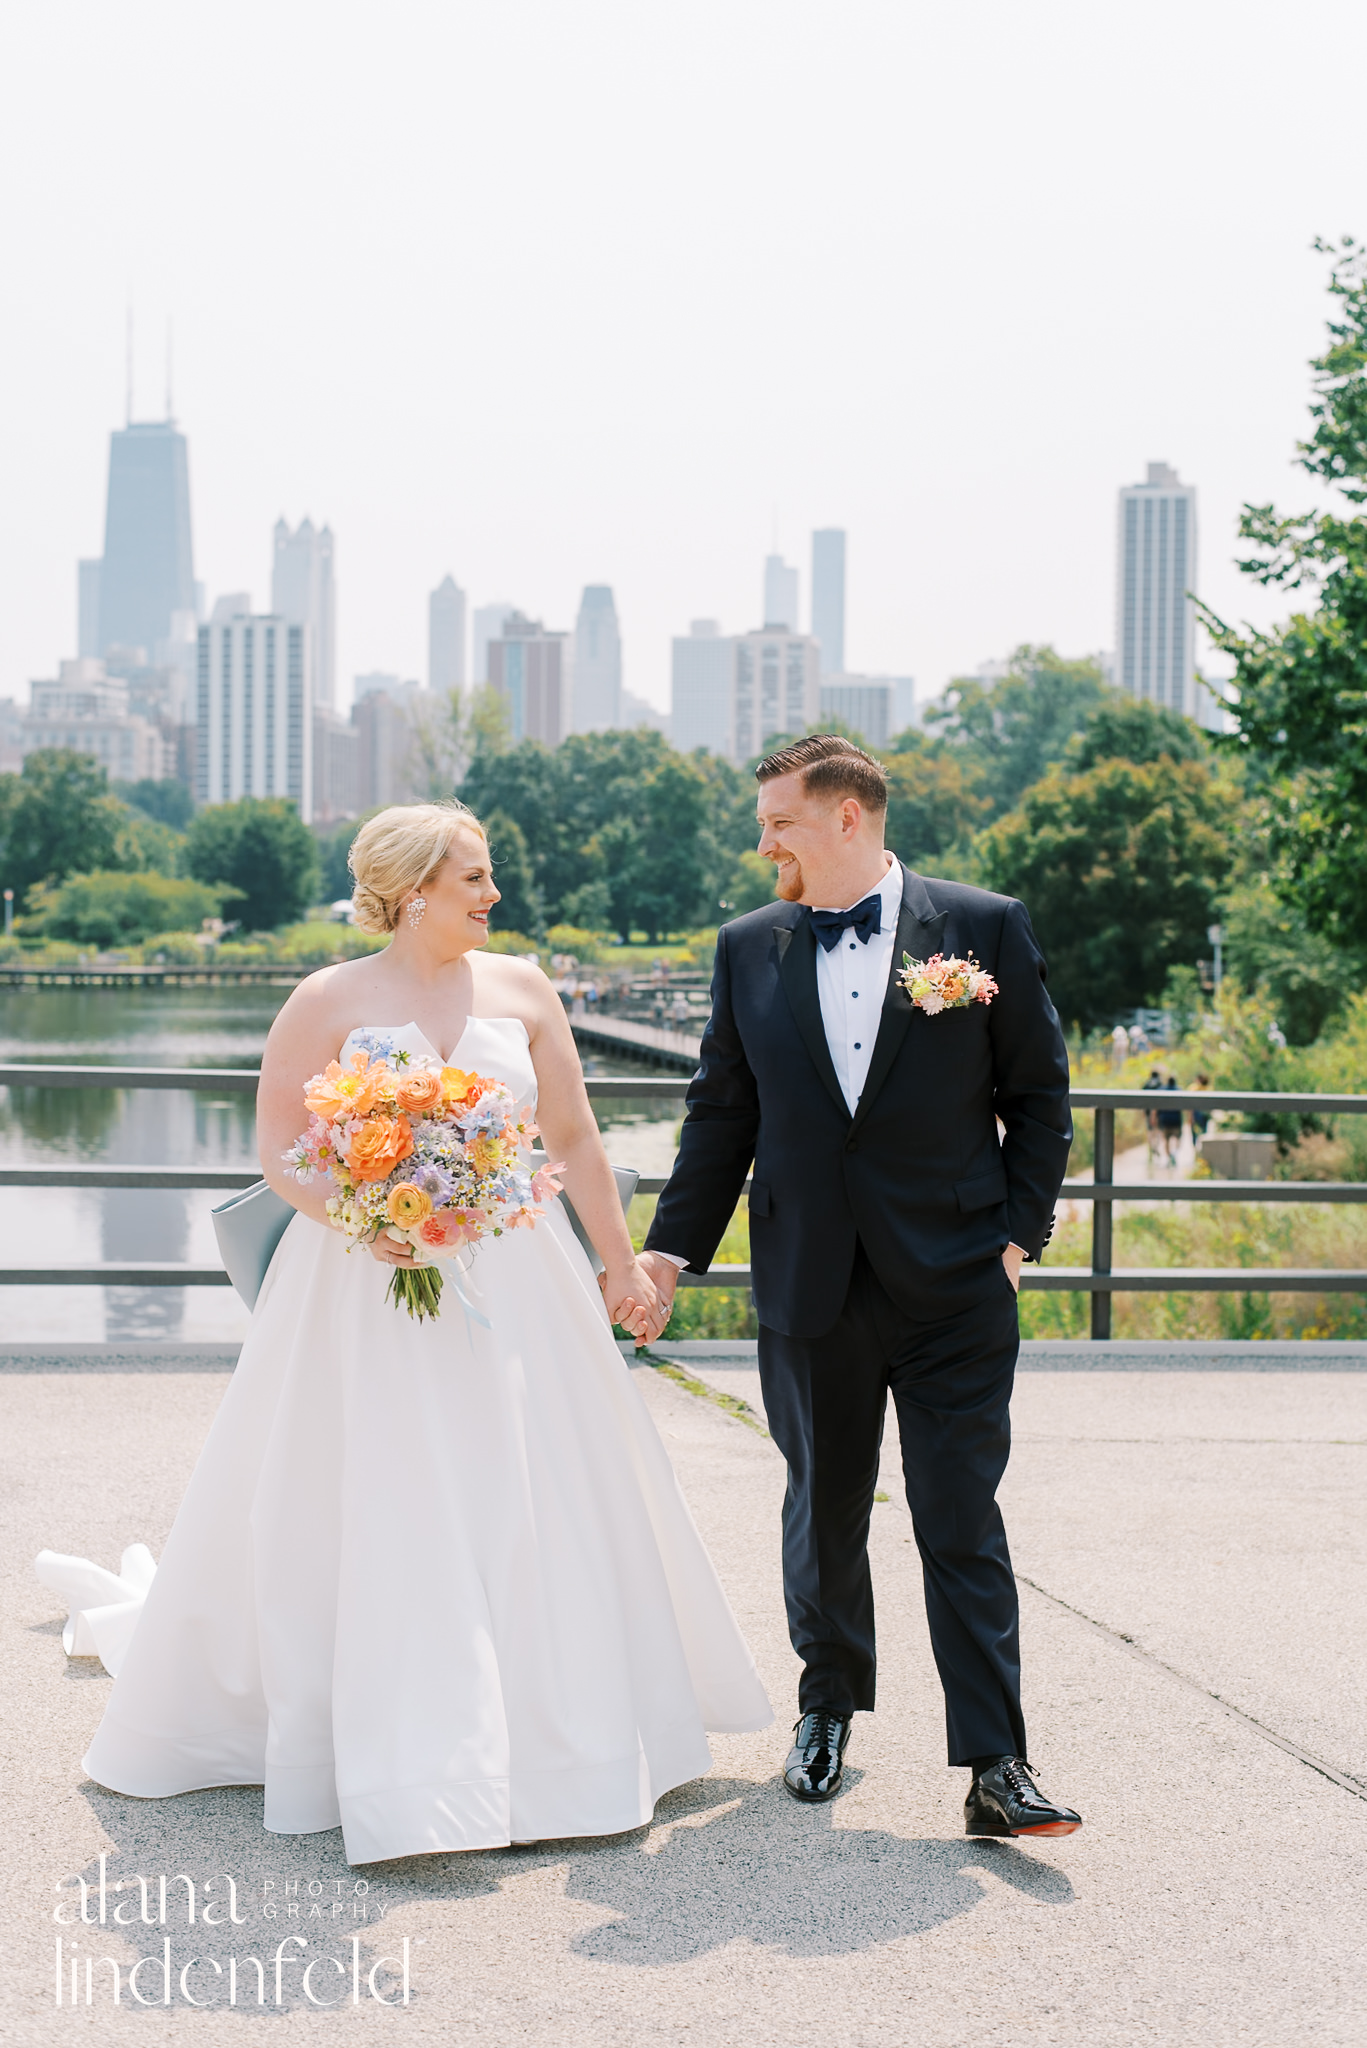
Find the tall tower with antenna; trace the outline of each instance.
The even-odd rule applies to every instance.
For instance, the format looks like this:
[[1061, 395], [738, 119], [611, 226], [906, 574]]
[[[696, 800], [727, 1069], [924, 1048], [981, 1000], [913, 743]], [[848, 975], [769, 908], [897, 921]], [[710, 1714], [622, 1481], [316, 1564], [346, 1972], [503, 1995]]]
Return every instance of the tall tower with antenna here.
[[126, 325], [126, 426], [111, 435], [104, 554], [101, 562], [82, 564], [81, 649], [107, 656], [117, 650], [121, 662], [156, 663], [159, 644], [177, 637], [172, 624], [174, 613], [195, 614], [187, 439], [175, 428], [171, 407], [171, 330], [167, 330], [166, 415], [162, 421], [139, 422], [134, 419], [134, 319], [130, 305]]

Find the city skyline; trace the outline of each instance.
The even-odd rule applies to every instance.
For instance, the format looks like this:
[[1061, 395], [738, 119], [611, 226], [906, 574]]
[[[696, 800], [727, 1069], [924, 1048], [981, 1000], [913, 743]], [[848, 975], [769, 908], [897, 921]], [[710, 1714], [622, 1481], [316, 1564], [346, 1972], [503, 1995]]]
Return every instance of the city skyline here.
[[[218, 589], [262, 588], [261, 525], [311, 507], [345, 543], [337, 673], [424, 672], [425, 598], [443, 574], [567, 625], [586, 582], [613, 584], [636, 693], [663, 702], [671, 640], [696, 614], [751, 621], [756, 558], [775, 551], [807, 573], [806, 535], [831, 524], [858, 536], [857, 608], [847, 624], [846, 670], [917, 673], [928, 691], [1016, 640], [1089, 648], [1111, 642], [1114, 491], [1158, 453], [1202, 488], [1202, 594], [1223, 616], [1271, 621], [1287, 604], [1238, 576], [1239, 504], [1285, 501], [1306, 419], [1306, 364], [1324, 338], [1323, 264], [1311, 241], [1360, 228], [1352, 83], [1367, 47], [1367, 15], [1336, 0], [1317, 18], [1341, 60], [1326, 71], [1292, 19], [1260, 14], [1254, 35], [1223, 4], [1193, 11], [1156, 0], [1151, 34], [1135, 49], [1128, 20], [1045, 0], [1026, 23], [994, 0], [976, 15], [850, 1], [837, 29], [818, 11], [699, 4], [687, 25], [599, 0], [456, 17], [421, 0], [373, 39], [307, 0], [281, 14], [245, 0], [226, 40], [203, 18], [148, 0], [126, 17], [83, 11], [78, 35], [39, 9], [20, 16], [8, 46], [17, 93], [0, 139], [11, 188], [27, 194], [5, 223], [7, 282], [22, 313], [0, 338], [12, 393], [0, 509], [0, 696], [74, 652], [72, 563], [101, 556], [107, 428], [124, 417], [126, 311], [135, 311], [134, 421], [160, 414], [163, 320], [176, 321], [176, 413], [191, 431], [195, 569]], [[1281, 138], [1276, 206], [1242, 206], [1249, 133], [1263, 123]], [[1257, 279], [1258, 318], [1237, 324], [1211, 276], [1211, 220], [1228, 270]], [[281, 195], [326, 178], [329, 196], [303, 234], [281, 234]], [[531, 147], [509, 159], [494, 81], [515, 74]], [[524, 303], [532, 277], [555, 300], [555, 333], [489, 311]], [[223, 252], [252, 249], [252, 291], [226, 291]], [[128, 122], [151, 77], [162, 81], [154, 123]], [[242, 148], [243, 107], [274, 147]], [[717, 146], [697, 150], [700, 107]], [[975, 140], [960, 149], [966, 92]]]

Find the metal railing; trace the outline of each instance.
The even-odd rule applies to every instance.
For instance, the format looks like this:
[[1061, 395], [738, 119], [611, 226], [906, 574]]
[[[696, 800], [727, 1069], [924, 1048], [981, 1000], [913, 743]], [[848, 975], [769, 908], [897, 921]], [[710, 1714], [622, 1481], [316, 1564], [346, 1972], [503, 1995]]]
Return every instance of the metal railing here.
[[[1116, 1204], [1158, 1202], [1367, 1203], [1367, 1183], [1221, 1180], [1115, 1182], [1114, 1176], [1115, 1113], [1121, 1109], [1292, 1115], [1367, 1115], [1367, 1096], [1233, 1091], [1078, 1089], [1070, 1092], [1073, 1110], [1094, 1112], [1094, 1179], [1065, 1179], [1060, 1197], [1094, 1205], [1091, 1266], [1026, 1266], [1021, 1283], [1031, 1290], [1090, 1293], [1092, 1336], [1111, 1336], [1111, 1299], [1117, 1292], [1367, 1292], [1367, 1270], [1357, 1268], [1113, 1268], [1113, 1217]], [[259, 1074], [253, 1069], [138, 1067], [26, 1063], [0, 1065], [0, 1086], [12, 1088], [87, 1088], [174, 1089], [217, 1094], [255, 1094]], [[0, 1166], [0, 1186], [151, 1189], [242, 1189], [259, 1179], [259, 1169], [64, 1164]], [[218, 1265], [148, 1261], [0, 1267], [0, 1283], [135, 1286], [229, 1285], [227, 1275]], [[599, 1101], [661, 1103], [681, 1101], [687, 1078], [587, 1077], [588, 1096]], [[751, 1267], [734, 1264], [680, 1277], [685, 1286], [749, 1288]], [[642, 1177], [639, 1194], [658, 1194], [666, 1184], [662, 1178]]]

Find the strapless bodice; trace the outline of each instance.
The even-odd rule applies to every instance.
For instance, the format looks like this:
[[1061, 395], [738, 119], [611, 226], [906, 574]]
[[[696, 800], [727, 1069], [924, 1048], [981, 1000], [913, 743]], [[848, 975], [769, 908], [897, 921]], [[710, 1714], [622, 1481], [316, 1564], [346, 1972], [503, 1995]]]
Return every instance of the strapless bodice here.
[[399, 1026], [358, 1026], [349, 1033], [338, 1055], [344, 1065], [357, 1050], [365, 1050], [375, 1057], [401, 1053], [427, 1058], [505, 1082], [518, 1102], [534, 1112], [537, 1098], [537, 1086], [526, 1027], [520, 1019], [509, 1017], [470, 1017], [448, 1060], [444, 1058], [413, 1021]]

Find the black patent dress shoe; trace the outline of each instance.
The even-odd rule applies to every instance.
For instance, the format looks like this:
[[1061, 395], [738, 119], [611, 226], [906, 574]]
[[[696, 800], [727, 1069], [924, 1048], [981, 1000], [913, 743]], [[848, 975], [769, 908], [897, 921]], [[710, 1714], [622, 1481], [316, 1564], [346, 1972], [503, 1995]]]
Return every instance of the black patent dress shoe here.
[[1037, 1788], [1029, 1766], [1020, 1758], [1006, 1758], [984, 1770], [974, 1781], [965, 1804], [966, 1835], [973, 1837], [1055, 1836], [1073, 1833], [1082, 1823], [1077, 1812], [1049, 1801]]
[[843, 1780], [843, 1755], [852, 1731], [852, 1720], [825, 1711], [804, 1714], [795, 1725], [795, 1741], [784, 1766], [784, 1784], [793, 1797], [805, 1803], [823, 1802], [837, 1796]]

